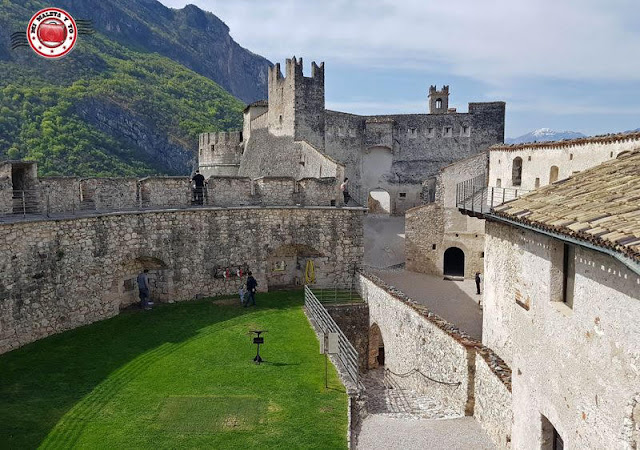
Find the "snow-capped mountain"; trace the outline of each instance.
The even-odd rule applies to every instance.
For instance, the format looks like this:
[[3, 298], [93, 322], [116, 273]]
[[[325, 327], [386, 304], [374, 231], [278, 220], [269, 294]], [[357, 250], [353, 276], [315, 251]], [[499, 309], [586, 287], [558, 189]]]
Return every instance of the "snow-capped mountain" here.
[[567, 139], [573, 139], [587, 136], [583, 133], [571, 131], [555, 131], [548, 128], [542, 128], [531, 132], [515, 138], [506, 138], [504, 143], [511, 144], [515, 144], [531, 142], [540, 142], [553, 141]]

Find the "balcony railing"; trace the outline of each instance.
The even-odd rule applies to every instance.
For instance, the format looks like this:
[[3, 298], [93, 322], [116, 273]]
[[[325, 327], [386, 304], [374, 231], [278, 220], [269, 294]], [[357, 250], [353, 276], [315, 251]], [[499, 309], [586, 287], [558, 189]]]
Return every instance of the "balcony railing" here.
[[489, 186], [485, 186], [485, 181], [484, 176], [480, 176], [457, 184], [456, 189], [456, 207], [463, 212], [472, 215], [483, 215], [491, 212], [493, 208], [504, 203], [515, 199], [530, 191], [517, 188], [506, 188]]

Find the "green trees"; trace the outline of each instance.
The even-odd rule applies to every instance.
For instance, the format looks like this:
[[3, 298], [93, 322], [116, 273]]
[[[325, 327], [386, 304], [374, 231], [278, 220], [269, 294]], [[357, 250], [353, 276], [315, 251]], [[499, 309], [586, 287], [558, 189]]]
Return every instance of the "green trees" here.
[[83, 39], [69, 56], [59, 61], [48, 61], [38, 57], [28, 49], [18, 49], [14, 61], [0, 61], [0, 159], [29, 159], [38, 161], [40, 175], [124, 176], [141, 176], [158, 173], [188, 173], [186, 162], [181, 170], [169, 168], [162, 160], [169, 156], [136, 139], [129, 130], [120, 126], [98, 127], [77, 106], [86, 104], [89, 109], [104, 106], [109, 113], [121, 116], [114, 118], [117, 123], [127, 122], [129, 115], [144, 124], [140, 134], [157, 134], [187, 154], [196, 154], [198, 132], [241, 129], [243, 104], [212, 81], [163, 56], [134, 51], [97, 34]]

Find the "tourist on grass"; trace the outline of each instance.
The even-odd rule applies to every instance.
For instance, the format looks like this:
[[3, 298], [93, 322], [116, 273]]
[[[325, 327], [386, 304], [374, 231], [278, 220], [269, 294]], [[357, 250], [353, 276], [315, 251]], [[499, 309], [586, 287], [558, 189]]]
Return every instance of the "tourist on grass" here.
[[248, 276], [246, 284], [248, 297], [245, 306], [254, 305], [255, 307], [255, 295], [257, 286], [257, 282], [253, 276], [251, 271], [248, 271]]
[[199, 173], [199, 170], [196, 170], [192, 180], [195, 186], [194, 191], [195, 203], [199, 205], [203, 205], [204, 193], [205, 180], [204, 176]]
[[348, 191], [348, 178], [344, 178], [344, 182], [340, 185], [340, 190], [342, 191], [344, 199], [344, 204], [347, 205], [351, 197]]
[[139, 295], [141, 308], [145, 310], [150, 310], [153, 304], [150, 300], [150, 285], [148, 277], [149, 269], [144, 269], [144, 271], [138, 275], [137, 280], [139, 291]]
[[244, 286], [241, 285], [239, 289], [239, 294], [241, 305], [243, 305], [243, 307], [245, 303], [246, 293]]

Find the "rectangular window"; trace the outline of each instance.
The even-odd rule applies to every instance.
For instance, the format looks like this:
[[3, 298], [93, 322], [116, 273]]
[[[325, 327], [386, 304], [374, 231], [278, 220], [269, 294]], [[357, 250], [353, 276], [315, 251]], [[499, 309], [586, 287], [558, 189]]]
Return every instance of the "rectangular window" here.
[[402, 198], [406, 198], [406, 193], [399, 193], [399, 197]]
[[452, 137], [453, 133], [453, 128], [451, 127], [444, 127], [443, 130], [443, 137]]
[[436, 250], [436, 244], [432, 244], [432, 250]]
[[540, 184], [540, 178], [537, 177], [535, 180], [535, 188], [539, 188]]
[[501, 180], [499, 177], [496, 181], [496, 187], [501, 187]]
[[407, 132], [407, 136], [412, 139], [417, 137], [417, 129], [415, 128], [408, 128]]
[[573, 305], [574, 288], [575, 274], [575, 247], [565, 243], [563, 247], [563, 266], [562, 271], [563, 275], [562, 296], [562, 302], [572, 309]]
[[429, 127], [428, 129], [427, 127], [427, 137], [431, 138], [435, 137], [435, 131], [433, 127]]
[[463, 125], [461, 129], [461, 131], [460, 135], [463, 137], [469, 137], [470, 135], [470, 127], [466, 125]]

